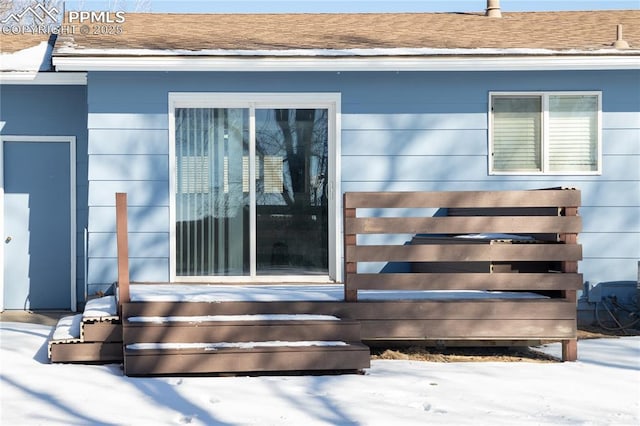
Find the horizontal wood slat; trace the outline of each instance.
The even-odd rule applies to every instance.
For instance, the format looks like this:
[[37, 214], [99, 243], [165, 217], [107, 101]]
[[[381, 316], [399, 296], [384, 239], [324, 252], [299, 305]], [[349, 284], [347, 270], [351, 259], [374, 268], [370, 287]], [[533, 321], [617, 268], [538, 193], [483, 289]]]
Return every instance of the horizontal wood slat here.
[[290, 348], [265, 348], [249, 350], [235, 349], [224, 349], [213, 351], [181, 350], [165, 351], [152, 350], [144, 351], [136, 351], [126, 350], [124, 369], [127, 376], [170, 374], [256, 373], [271, 371], [316, 371], [323, 370], [346, 371], [356, 371], [370, 366], [370, 355], [369, 348], [363, 344], [355, 343], [347, 346], [326, 347]]
[[564, 207], [580, 205], [580, 190], [535, 190], [533, 191], [464, 191], [442, 192], [350, 192], [345, 194], [344, 201], [344, 208], [444, 208], [453, 207], [457, 208], [496, 207]]
[[496, 233], [518, 234], [529, 233], [579, 233], [583, 223], [579, 216], [472, 216], [468, 217], [377, 217], [345, 218], [345, 234], [390, 234], [394, 233], [429, 234], [453, 234]]
[[562, 209], [556, 206], [557, 207], [517, 207], [495, 208], [447, 208], [447, 216], [461, 216], [465, 217], [476, 216], [545, 216], [559, 216]]
[[103, 363], [118, 362], [122, 362], [123, 358], [122, 342], [85, 342], [83, 343], [67, 343], [51, 344], [50, 349], [50, 354], [51, 362], [69, 363], [80, 362]]
[[164, 302], [143, 302], [124, 304], [124, 310], [130, 314], [154, 316], [173, 315], [227, 315], [250, 314], [273, 314], [277, 313], [333, 315], [344, 320], [389, 319], [415, 320], [420, 319], [443, 319], [452, 318], [463, 319], [484, 318], [497, 320], [506, 319], [564, 319], [575, 318], [576, 312], [575, 304], [562, 299], [500, 299], [482, 300], [462, 299], [440, 300], [366, 300], [366, 296], [362, 296], [358, 303], [331, 302], [327, 301], [235, 302], [210, 303], [202, 302], [186, 302], [182, 303]]
[[499, 321], [481, 318], [473, 319], [447, 319], [407, 321], [397, 320], [372, 320], [362, 321], [362, 341], [384, 339], [388, 336], [392, 336], [396, 339], [403, 340], [425, 339], [429, 340], [438, 339], [453, 339], [457, 340], [472, 339], [529, 339], [533, 338], [550, 339], [554, 338], [561, 339], [575, 338], [576, 332], [576, 324], [575, 319], [530, 320], [508, 319]]
[[169, 343], [214, 342], [289, 341], [360, 341], [360, 326], [358, 322], [350, 321], [326, 321], [322, 322], [314, 321], [239, 321], [235, 322], [179, 323], [150, 324], [146, 323], [129, 323], [124, 326], [124, 344], [135, 343], [151, 343], [158, 342]]
[[456, 299], [433, 301], [371, 301], [361, 300], [357, 303], [349, 304], [345, 309], [344, 316], [361, 321], [376, 320], [397, 320], [409, 322], [428, 319], [433, 320], [471, 320], [482, 319], [500, 321], [513, 319], [532, 320], [542, 319], [553, 320], [575, 318], [575, 304], [558, 299], [512, 300], [514, 299], [472, 300], [462, 299]]
[[555, 244], [505, 244], [475, 245], [471, 244], [415, 245], [393, 246], [385, 245], [347, 246], [345, 256], [347, 262], [452, 262], [457, 261], [461, 262], [478, 261], [577, 261], [582, 259], [582, 249], [581, 245]]
[[511, 291], [515, 290], [524, 291], [547, 290], [581, 290], [583, 283], [583, 274], [551, 273], [495, 273], [491, 274], [483, 273], [370, 273], [368, 274], [350, 274], [346, 277], [354, 286], [361, 290], [498, 290]]

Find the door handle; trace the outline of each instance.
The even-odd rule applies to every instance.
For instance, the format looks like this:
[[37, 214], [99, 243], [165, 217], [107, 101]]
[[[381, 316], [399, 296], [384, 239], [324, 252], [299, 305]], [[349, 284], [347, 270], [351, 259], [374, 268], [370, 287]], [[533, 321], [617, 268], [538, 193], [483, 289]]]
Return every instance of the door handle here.
[[7, 238], [6, 236], [5, 243], [9, 244], [7, 243], [11, 242], [12, 238], [13, 237], [9, 236]]

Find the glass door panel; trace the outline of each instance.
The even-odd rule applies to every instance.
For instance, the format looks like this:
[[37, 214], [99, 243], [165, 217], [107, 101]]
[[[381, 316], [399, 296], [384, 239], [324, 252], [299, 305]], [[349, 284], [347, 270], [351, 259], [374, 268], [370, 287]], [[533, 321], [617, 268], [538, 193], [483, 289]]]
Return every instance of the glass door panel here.
[[327, 197], [328, 169], [328, 109], [255, 109], [256, 132], [255, 149], [256, 155], [256, 275], [283, 275], [328, 274], [328, 201]]
[[176, 147], [176, 276], [248, 275], [250, 271], [249, 176], [249, 109], [237, 108], [175, 108]]

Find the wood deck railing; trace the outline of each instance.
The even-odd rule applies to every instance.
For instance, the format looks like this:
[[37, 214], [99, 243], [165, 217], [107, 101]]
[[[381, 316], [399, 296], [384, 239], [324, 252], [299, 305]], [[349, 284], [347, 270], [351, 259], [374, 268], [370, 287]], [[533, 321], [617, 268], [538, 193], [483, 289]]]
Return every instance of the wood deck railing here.
[[130, 301], [130, 291], [129, 286], [130, 282], [129, 267], [128, 240], [127, 193], [116, 193], [116, 228], [117, 250], [117, 274], [118, 278], [116, 295], [119, 315], [122, 315], [122, 304]]
[[[583, 285], [582, 275], [578, 273], [577, 262], [582, 259], [582, 249], [576, 240], [582, 225], [578, 212], [580, 201], [580, 191], [573, 189], [549, 189], [528, 191], [464, 192], [353, 192], [344, 194], [345, 301], [358, 302], [358, 290], [482, 290], [521, 291], [541, 293], [556, 302], [563, 300], [569, 303], [576, 303], [576, 293]], [[366, 236], [374, 234], [394, 234], [415, 236], [401, 244], [389, 245], [367, 245]], [[405, 272], [361, 272], [363, 262], [382, 262], [388, 265], [404, 265]], [[418, 217], [390, 217], [392, 209], [434, 209], [438, 216]], [[575, 360], [577, 356], [576, 339], [563, 340], [563, 359]], [[462, 235], [483, 234], [513, 234], [531, 238], [491, 237], [484, 240], [453, 237]], [[539, 337], [546, 338], [542, 330]]]

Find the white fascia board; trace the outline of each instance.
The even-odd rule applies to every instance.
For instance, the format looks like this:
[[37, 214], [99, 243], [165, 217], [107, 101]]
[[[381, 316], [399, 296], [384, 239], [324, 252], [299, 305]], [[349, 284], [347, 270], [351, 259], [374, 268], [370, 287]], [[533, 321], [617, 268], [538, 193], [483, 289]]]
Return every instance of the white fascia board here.
[[58, 71], [236, 71], [268, 72], [279, 71], [330, 71], [334, 72], [347, 71], [503, 71], [558, 70], [627, 70], [640, 69], [640, 55], [599, 56], [595, 55], [559, 56], [529, 56], [461, 57], [441, 56], [419, 57], [238, 57], [155, 56], [130, 57], [106, 56], [84, 57], [53, 57], [53, 64]]
[[15, 85], [87, 85], [87, 76], [86, 72], [67, 72], [63, 73], [51, 72], [0, 72], [0, 84]]

